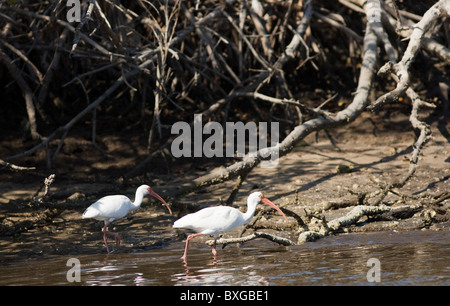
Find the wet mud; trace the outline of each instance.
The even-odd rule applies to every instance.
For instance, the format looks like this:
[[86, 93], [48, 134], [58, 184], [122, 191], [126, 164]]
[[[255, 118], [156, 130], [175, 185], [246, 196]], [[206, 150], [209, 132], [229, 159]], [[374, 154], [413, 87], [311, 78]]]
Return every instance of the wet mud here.
[[[0, 174], [0, 262], [52, 255], [72, 255], [105, 253], [101, 232], [102, 222], [81, 219], [82, 211], [97, 199], [107, 194], [125, 194], [133, 198], [136, 187], [143, 183], [151, 185], [172, 207], [175, 216], [170, 216], [160, 203], [152, 199], [145, 199], [140, 209], [125, 218], [115, 221], [110, 229], [121, 233], [122, 244], [118, 247], [111, 242], [113, 252], [124, 253], [162, 248], [185, 239], [185, 232], [172, 229], [173, 221], [185, 214], [203, 207], [219, 204], [227, 199], [235, 183], [231, 181], [217, 185], [177, 198], [172, 197], [175, 192], [212, 168], [194, 159], [173, 164], [169, 173], [161, 161], [153, 163], [145, 174], [134, 177], [119, 189], [120, 174], [129, 170], [145, 157], [145, 149], [131, 149], [130, 143], [140, 139], [122, 136], [99, 138], [111, 153], [106, 157], [89, 144], [68, 138], [58, 163], [68, 162], [57, 168], [55, 181], [51, 186], [49, 196], [42, 204], [33, 203], [33, 198], [42, 194], [43, 179], [52, 171], [41, 167], [32, 172], [13, 172], [3, 169]], [[257, 168], [252, 171], [242, 185], [233, 205], [245, 211], [246, 196], [252, 191], [260, 190], [273, 202], [296, 213], [302, 217], [313, 211], [320, 212], [328, 221], [341, 216], [349, 212], [357, 199], [356, 193], [363, 191], [373, 191], [381, 186], [406, 175], [414, 134], [408, 126], [407, 117], [374, 126], [368, 115], [364, 115], [353, 123], [343, 128], [330, 131], [334, 143], [322, 132], [308, 136], [304, 142], [287, 155], [281, 158], [277, 167], [270, 169]], [[413, 178], [396, 194], [389, 194], [383, 202], [391, 206], [419, 203], [425, 204], [435, 196], [450, 190], [450, 145], [435, 123], [431, 123], [434, 136], [421, 153], [418, 169]], [[365, 217], [356, 224], [346, 228], [345, 232], [401, 231], [406, 230], [444, 230], [448, 228], [449, 199], [439, 203], [439, 211], [430, 217], [425, 214], [424, 209], [405, 217], [371, 220]], [[295, 240], [298, 231], [294, 219], [290, 219], [277, 234]], [[283, 223], [282, 219], [274, 213], [257, 222], [279, 224]], [[37, 155], [23, 159], [25, 164], [40, 163], [43, 157]]]

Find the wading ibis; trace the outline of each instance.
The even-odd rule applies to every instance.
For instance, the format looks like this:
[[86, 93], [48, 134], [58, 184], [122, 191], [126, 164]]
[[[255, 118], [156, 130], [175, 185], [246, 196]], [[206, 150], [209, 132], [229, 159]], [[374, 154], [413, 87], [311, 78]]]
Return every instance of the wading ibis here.
[[187, 215], [174, 222], [173, 228], [191, 229], [197, 233], [192, 234], [187, 237], [184, 254], [181, 258], [186, 262], [189, 242], [194, 237], [202, 235], [214, 235], [214, 244], [212, 250], [213, 255], [217, 256], [216, 243], [219, 234], [231, 231], [247, 223], [254, 215], [256, 207], [260, 202], [267, 204], [281, 213], [286, 220], [287, 219], [284, 213], [273, 203], [260, 192], [254, 192], [247, 198], [247, 209], [246, 213], [242, 213], [237, 209], [227, 206], [208, 207]]
[[123, 195], [112, 195], [103, 197], [88, 207], [84, 212], [82, 216], [83, 219], [88, 218], [92, 218], [100, 221], [104, 221], [105, 225], [102, 229], [104, 242], [108, 254], [109, 250], [107, 242], [107, 235], [112, 235], [117, 243], [115, 244], [120, 244], [120, 239], [119, 234], [115, 232], [111, 232], [107, 230], [110, 223], [117, 219], [125, 217], [129, 212], [137, 209], [141, 206], [144, 196], [150, 195], [161, 201], [168, 209], [170, 214], [172, 214], [171, 209], [165, 201], [147, 185], [142, 185], [136, 189], [135, 199], [134, 203], [127, 197]]

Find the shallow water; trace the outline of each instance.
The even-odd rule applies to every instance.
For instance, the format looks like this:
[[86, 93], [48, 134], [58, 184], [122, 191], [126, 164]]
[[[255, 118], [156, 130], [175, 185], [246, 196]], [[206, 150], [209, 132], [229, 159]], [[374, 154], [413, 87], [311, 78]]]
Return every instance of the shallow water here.
[[[343, 234], [292, 247], [282, 247], [263, 239], [251, 241], [241, 246], [230, 245], [223, 249], [218, 248], [219, 254], [215, 262], [209, 249], [201, 242], [191, 242], [186, 266], [180, 258], [184, 248], [184, 242], [175, 242], [167, 244], [160, 248], [126, 253], [66, 256], [61, 255], [45, 256], [38, 258], [8, 261], [2, 260], [0, 266], [0, 285], [187, 285], [354, 285], [450, 285], [450, 230], [439, 231], [414, 231], [394, 233], [385, 233]], [[79, 282], [68, 282], [67, 276], [76, 277], [72, 265], [66, 265], [69, 258], [77, 258], [80, 263]], [[372, 258], [379, 261], [379, 271], [376, 266], [367, 262]], [[379, 275], [379, 282], [372, 278]]]

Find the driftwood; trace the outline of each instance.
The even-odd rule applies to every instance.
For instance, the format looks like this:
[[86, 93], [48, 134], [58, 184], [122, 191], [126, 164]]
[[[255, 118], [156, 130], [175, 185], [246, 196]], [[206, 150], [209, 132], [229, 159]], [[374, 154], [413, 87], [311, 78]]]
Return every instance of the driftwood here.
[[[389, 207], [385, 205], [373, 206], [361, 205], [357, 205], [346, 215], [328, 222], [322, 219], [322, 226], [320, 230], [309, 230], [303, 231], [299, 234], [296, 242], [289, 239], [271, 233], [255, 232], [247, 236], [235, 238], [221, 238], [217, 240], [217, 244], [225, 246], [229, 244], [238, 243], [242, 243], [259, 238], [264, 238], [284, 246], [297, 245], [316, 240], [340, 231], [341, 230], [357, 223], [361, 218], [366, 217], [370, 218], [373, 220], [378, 217], [384, 220], [394, 218], [398, 219], [410, 217], [421, 209], [423, 205], [406, 205], [394, 207]], [[208, 240], [205, 244], [212, 246], [215, 240]]]
[[[224, 239], [226, 238], [221, 238], [216, 241], [216, 244], [222, 245], [224, 249], [224, 247], [228, 244], [235, 243], [243, 243], [258, 238], [264, 238], [279, 244], [287, 246], [294, 245], [296, 244], [290, 240], [286, 238], [276, 236], [268, 233], [260, 232], [255, 232], [252, 234], [244, 237], [236, 238], [232, 238]], [[214, 240], [209, 240], [205, 243], [210, 246], [214, 245]]]
[[313, 241], [331, 234], [340, 230], [345, 227], [355, 224], [364, 216], [369, 217], [373, 217], [378, 215], [382, 215], [388, 213], [398, 216], [406, 211], [416, 212], [420, 206], [409, 206], [389, 207], [385, 205], [373, 206], [362, 205], [358, 205], [351, 210], [348, 214], [342, 217], [333, 220], [324, 224], [321, 230], [317, 231], [307, 231], [300, 233], [297, 243], [300, 244], [309, 241]]

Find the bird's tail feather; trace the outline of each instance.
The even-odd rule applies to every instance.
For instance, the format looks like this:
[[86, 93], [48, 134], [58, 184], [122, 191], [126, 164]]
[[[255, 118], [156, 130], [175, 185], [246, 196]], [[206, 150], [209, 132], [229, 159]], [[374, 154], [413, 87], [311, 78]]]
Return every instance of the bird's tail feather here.
[[82, 216], [83, 220], [85, 218], [94, 218], [98, 216], [99, 212], [99, 211], [91, 207], [90, 207], [88, 208], [84, 211], [84, 212]]

